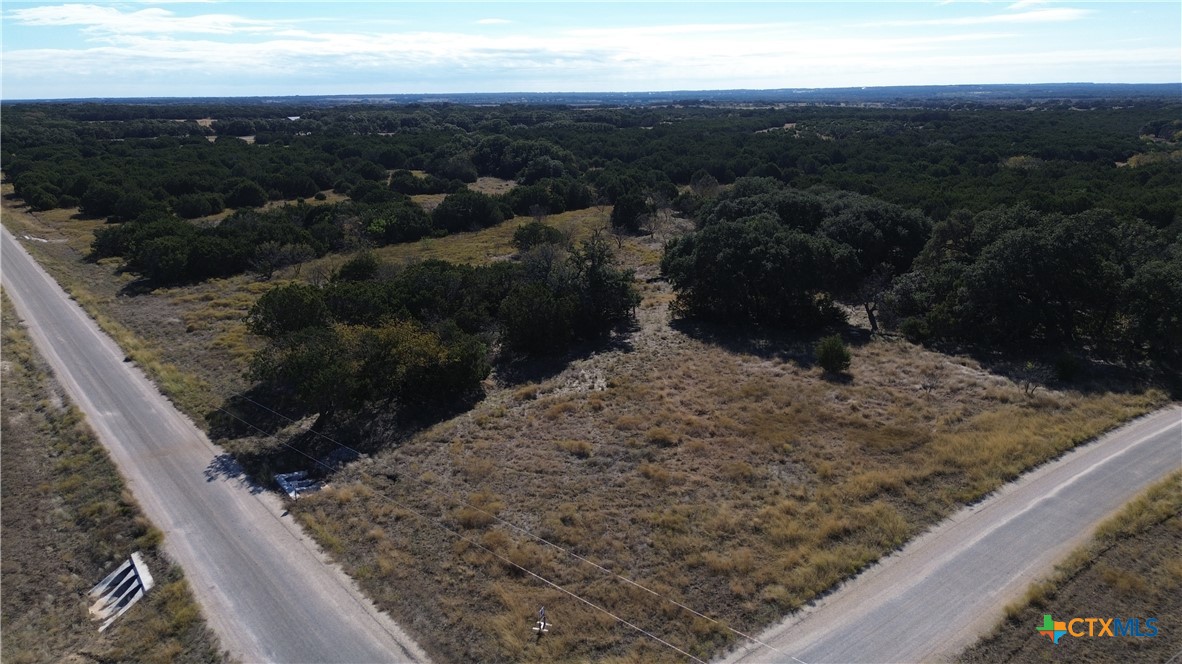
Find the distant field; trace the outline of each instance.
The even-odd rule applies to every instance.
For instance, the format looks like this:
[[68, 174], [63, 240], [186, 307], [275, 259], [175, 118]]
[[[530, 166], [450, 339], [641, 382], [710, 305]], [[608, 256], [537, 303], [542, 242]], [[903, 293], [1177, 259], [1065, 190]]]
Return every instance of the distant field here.
[[[111, 462], [74, 407], [63, 401], [63, 394], [18, 322], [6, 297], [3, 301], [3, 367], [4, 400], [2, 412], [3, 463], [0, 478], [2, 493], [3, 586], [0, 601], [4, 631], [2, 659], [8, 663], [105, 661], [168, 662], [218, 662], [224, 659], [193, 601], [179, 568], [172, 565], [157, 548], [161, 536], [140, 513]], [[102, 635], [88, 618], [86, 592], [132, 552], [142, 550], [158, 585]]]
[[[669, 323], [670, 288], [656, 278], [662, 240], [681, 228], [673, 222], [656, 237], [624, 238], [618, 252], [637, 273], [643, 294], [636, 327], [605, 347], [576, 349], [564, 362], [523, 368], [529, 379], [494, 376], [480, 404], [336, 475], [329, 490], [291, 504], [293, 513], [374, 599], [442, 660], [517, 661], [680, 661], [685, 658], [521, 572], [515, 564], [537, 573], [703, 659], [737, 639], [724, 625], [750, 634], [810, 600], [964, 504], [979, 498], [1028, 468], [1165, 401], [1163, 394], [1131, 385], [1079, 385], [1079, 391], [1038, 391], [1031, 395], [1006, 376], [967, 356], [946, 355], [892, 339], [869, 341], [864, 329], [849, 330], [853, 365], [847, 379], [826, 378], [814, 363], [810, 338], [749, 338]], [[156, 291], [153, 295], [119, 295], [128, 280], [111, 266], [78, 262], [93, 223], [17, 212], [6, 214], [6, 224], [36, 229], [52, 242], [29, 246], [60, 279], [89, 293], [93, 308], [125, 328], [157, 361], [187, 377], [181, 401], [195, 417], [246, 386], [240, 373], [256, 343], [240, 320], [260, 293], [289, 279], [322, 279], [346, 258], [333, 255], [283, 272], [269, 283], [245, 276]], [[393, 264], [428, 258], [477, 263], [510, 258], [516, 220], [486, 230], [380, 248], [376, 255]], [[551, 216], [548, 221], [580, 238], [605, 225], [609, 210], [593, 209]], [[653, 595], [527, 536], [526, 530], [657, 592]], [[532, 617], [543, 603], [556, 627], [539, 642], [530, 630]], [[234, 441], [234, 446], [274, 447], [274, 439]], [[688, 613], [667, 600], [679, 601], [719, 622]]]
[[[959, 661], [967, 663], [1045, 661], [1099, 662], [1125, 661], [1168, 662], [1182, 651], [1182, 529], [1182, 473], [1176, 473], [1156, 485], [1099, 527], [1094, 539], [1065, 560], [1050, 579], [1032, 585], [1023, 601], [1008, 608], [1006, 619], [988, 636], [961, 655]], [[1134, 618], [1156, 618], [1159, 633], [1153, 638], [1075, 638], [1065, 635], [1056, 646], [1036, 631], [1048, 612], [1056, 620], [1066, 621], [1075, 617]]]

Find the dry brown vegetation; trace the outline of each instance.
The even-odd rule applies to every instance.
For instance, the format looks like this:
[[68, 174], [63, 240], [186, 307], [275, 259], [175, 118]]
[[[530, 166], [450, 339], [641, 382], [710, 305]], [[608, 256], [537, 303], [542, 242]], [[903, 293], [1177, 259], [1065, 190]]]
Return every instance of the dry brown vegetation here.
[[[291, 511], [366, 589], [434, 655], [445, 661], [681, 661], [684, 656], [536, 578], [535, 573], [698, 657], [706, 659], [737, 640], [730, 628], [752, 633], [821, 594], [968, 501], [976, 500], [1032, 466], [1165, 401], [1161, 392], [1130, 388], [1024, 392], [1019, 385], [978, 362], [887, 339], [855, 343], [848, 378], [828, 380], [812, 360], [813, 339], [719, 339], [668, 321], [672, 292], [656, 276], [661, 241], [651, 238], [622, 238], [618, 248], [626, 264], [637, 269], [642, 295], [637, 326], [604, 347], [581, 349], [536, 380], [517, 382], [494, 376], [480, 404], [336, 474], [329, 490], [293, 502]], [[216, 399], [240, 390], [239, 371], [253, 344], [235, 318], [269, 285], [244, 276], [129, 298], [105, 296], [114, 281], [110, 266], [75, 266], [62, 256], [54, 271], [88, 270], [87, 286], [104, 294], [98, 305], [158, 349], [163, 359], [194, 373]], [[477, 263], [510, 257], [516, 220], [487, 230], [377, 249], [376, 254], [394, 264], [426, 258]], [[605, 225], [608, 211], [594, 209], [551, 216], [548, 222], [582, 238]], [[320, 279], [346, 258], [337, 256], [303, 266], [299, 279]], [[539, 605], [545, 605], [555, 628], [539, 641], [529, 629]], [[661, 237], [683, 226], [674, 220]], [[280, 433], [290, 437], [307, 422]], [[46, 254], [55, 244], [31, 248]], [[279, 443], [260, 439], [255, 448]]]
[[514, 188], [517, 184], [514, 180], [509, 180], [493, 177], [484, 176], [479, 178], [473, 183], [468, 186], [469, 189], [482, 193], [490, 195], [498, 195], [506, 193]]
[[[1099, 527], [1092, 541], [1072, 553], [1049, 579], [1031, 585], [1023, 600], [1006, 608], [1006, 619], [988, 636], [962, 654], [961, 662], [1071, 661], [1076, 662], [1150, 661], [1165, 662], [1182, 650], [1182, 635], [1176, 627], [1182, 623], [1182, 473], [1175, 473], [1140, 496]], [[1157, 618], [1158, 636], [1151, 638], [1064, 638], [1055, 646], [1035, 630], [1047, 612], [1059, 620], [1077, 617]]]
[[11, 183], [0, 188], [4, 225], [16, 236], [28, 235], [46, 240], [23, 243], [33, 256], [159, 386], [169, 399], [201, 425], [205, 414], [220, 402], [221, 395], [244, 388], [242, 358], [252, 352], [254, 340], [247, 338], [243, 317], [256, 298], [270, 286], [246, 275], [182, 288], [156, 291], [151, 297], [135, 295], [133, 275], [117, 272], [118, 259], [87, 262], [94, 231], [104, 222], [79, 218], [76, 211], [56, 210], [45, 213], [29, 213], [26, 208], [10, 199]]
[[[1160, 402], [1161, 395], [1042, 392], [1033, 400], [1008, 379], [992, 375], [972, 360], [940, 355], [908, 344], [881, 340], [856, 348], [850, 384], [830, 383], [807, 360], [805, 344], [746, 352], [729, 350], [668, 328], [663, 307], [642, 308], [642, 329], [630, 337], [631, 347], [576, 359], [563, 373], [537, 384], [495, 391], [470, 414], [440, 424], [399, 447], [339, 474], [332, 489], [294, 504], [296, 513], [314, 514], [333, 539], [350, 543], [339, 556], [372, 596], [409, 625], [445, 615], [445, 628], [419, 635], [443, 659], [495, 661], [562, 661], [590, 657], [645, 661], [681, 657], [515, 568], [519, 564], [704, 659], [736, 638], [723, 625], [751, 633], [820, 594], [964, 503], [979, 498], [1024, 470]], [[704, 620], [557, 549], [565, 548], [720, 621]], [[549, 636], [535, 643], [528, 625], [540, 604], [558, 625]], [[941, 380], [930, 392], [921, 388], [922, 376], [935, 373]], [[605, 389], [592, 387], [602, 375]]]
[[[3, 585], [0, 603], [4, 628], [2, 659], [10, 663], [106, 661], [167, 662], [212, 662], [223, 661], [180, 572], [157, 548], [161, 535], [145, 519], [124, 487], [111, 461], [75, 409], [65, 404], [61, 389], [54, 383], [4, 298], [2, 379], [4, 386], [2, 418], [3, 463], [0, 478], [3, 506], [0, 534], [4, 546], [2, 563]], [[87, 613], [87, 591], [134, 550], [142, 550], [158, 585], [101, 635]]]

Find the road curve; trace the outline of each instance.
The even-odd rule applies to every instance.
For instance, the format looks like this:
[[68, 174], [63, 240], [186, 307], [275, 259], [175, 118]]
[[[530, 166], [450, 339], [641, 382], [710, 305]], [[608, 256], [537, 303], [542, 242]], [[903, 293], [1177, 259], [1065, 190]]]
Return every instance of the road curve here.
[[280, 501], [268, 493], [253, 493], [242, 481], [206, 474], [221, 451], [164, 397], [138, 369], [123, 361], [124, 354], [23, 249], [6, 228], [0, 240], [0, 273], [5, 291], [26, 323], [37, 348], [111, 454], [133, 494], [153, 523], [164, 533], [164, 548], [183, 569], [208, 622], [231, 655], [245, 662], [426, 662], [427, 656], [390, 618], [376, 609], [355, 586], [283, 512]]
[[1047, 576], [1058, 562], [1088, 538], [1101, 521], [1156, 481], [1182, 466], [1182, 406], [1176, 404], [1130, 423], [1018, 479], [979, 504], [965, 508], [824, 599], [759, 636], [760, 640], [774, 647], [752, 646], [738, 650], [725, 659], [726, 663], [916, 662], [947, 661], [995, 626], [1006, 604], [1019, 598], [1031, 582]]

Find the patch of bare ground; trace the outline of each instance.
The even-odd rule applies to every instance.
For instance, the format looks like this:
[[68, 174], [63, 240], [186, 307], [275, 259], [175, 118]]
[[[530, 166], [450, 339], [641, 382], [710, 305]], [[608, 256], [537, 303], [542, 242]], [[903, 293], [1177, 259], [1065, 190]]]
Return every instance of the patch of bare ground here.
[[[1175, 473], [1135, 500], [1099, 528], [1093, 540], [1076, 551], [1058, 567], [1053, 577], [1032, 585], [1023, 600], [1007, 608], [1005, 619], [994, 631], [960, 656], [960, 662], [1112, 662], [1121, 661], [1166, 662], [1182, 651], [1182, 529], [1182, 473]], [[1157, 635], [1153, 637], [1076, 638], [1066, 634], [1057, 645], [1036, 630], [1049, 612], [1058, 621], [1076, 617], [1135, 618], [1146, 632], [1145, 618], [1156, 618]]]
[[[3, 299], [3, 379], [2, 439], [0, 538], [5, 546], [0, 567], [3, 577], [0, 608], [5, 633], [0, 651], [3, 661], [14, 663], [107, 661], [166, 662], [224, 662], [212, 633], [207, 630], [179, 569], [171, 564], [157, 547], [161, 535], [149, 524], [124, 488], [114, 466], [75, 408], [64, 405], [61, 391], [18, 323], [9, 302]], [[135, 550], [142, 550], [158, 585], [101, 635], [88, 616], [88, 590]]]
[[468, 185], [471, 190], [490, 195], [498, 195], [506, 193], [514, 188], [517, 184], [516, 181], [487, 176], [478, 178], [475, 182]]
[[443, 201], [447, 194], [415, 194], [410, 196], [411, 200], [423, 208], [423, 210], [429, 214]]

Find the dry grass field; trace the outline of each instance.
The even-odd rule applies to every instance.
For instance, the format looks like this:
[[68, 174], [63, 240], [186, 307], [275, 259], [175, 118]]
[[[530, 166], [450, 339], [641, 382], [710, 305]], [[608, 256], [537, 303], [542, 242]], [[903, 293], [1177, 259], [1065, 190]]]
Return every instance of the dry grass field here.
[[[1182, 473], [1175, 473], [1129, 504], [1099, 528], [1093, 540], [1073, 553], [1049, 579], [1032, 585], [1023, 601], [1007, 608], [1007, 616], [993, 634], [977, 643], [959, 658], [963, 663], [1068, 661], [1081, 663], [1127, 661], [1166, 662], [1182, 651], [1182, 589]], [[1084, 617], [1156, 618], [1159, 631], [1154, 638], [1064, 638], [1055, 646], [1035, 630], [1048, 612], [1057, 620]]]
[[[321, 536], [372, 596], [407, 625], [443, 624], [418, 637], [446, 659], [492, 661], [579, 661], [589, 657], [624, 661], [683, 660], [681, 656], [524, 573], [516, 565], [543, 576], [704, 660], [735, 639], [727, 626], [750, 634], [819, 595], [965, 503], [979, 498], [1020, 472], [1162, 401], [1158, 393], [1096, 394], [1042, 392], [1029, 399], [1018, 386], [965, 358], [943, 356], [904, 343], [876, 341], [856, 348], [849, 382], [830, 382], [812, 365], [807, 348], [789, 342], [751, 350], [730, 350], [669, 328], [655, 296], [625, 346], [576, 359], [552, 379], [497, 389], [471, 412], [423, 432], [405, 443], [337, 475], [330, 490], [296, 502], [291, 510]], [[545, 605], [557, 628], [540, 642], [532, 639], [529, 620], [540, 604]], [[687, 612], [673, 602], [693, 607], [718, 623]], [[658, 594], [633, 587], [612, 573], [638, 582]], [[611, 572], [584, 563], [570, 553], [592, 560]]]
[[[58, 662], [216, 662], [223, 661], [180, 572], [156, 549], [161, 534], [150, 526], [124, 488], [117, 471], [76, 410], [68, 404], [4, 298], [2, 317], [3, 350], [2, 469], [0, 475], [3, 506], [0, 531], [3, 547], [0, 611], [4, 627], [1, 657], [7, 663]], [[88, 618], [86, 592], [130, 554], [141, 549], [158, 585], [102, 635]]]
[[[578, 348], [560, 362], [542, 363], [488, 380], [485, 398], [470, 411], [418, 431], [337, 473], [326, 491], [294, 501], [290, 510], [380, 604], [442, 661], [684, 661], [685, 656], [617, 620], [610, 613], [698, 658], [707, 659], [740, 638], [731, 629], [751, 634], [818, 596], [967, 502], [975, 501], [1023, 471], [1164, 402], [1163, 393], [1132, 384], [1079, 384], [1070, 390], [1040, 389], [1031, 394], [981, 361], [849, 330], [853, 364], [844, 377], [828, 377], [814, 364], [811, 338], [746, 338], [669, 321], [672, 291], [656, 277], [661, 241], [685, 225], [669, 219], [655, 236], [622, 240], [619, 254], [636, 272], [643, 296], [636, 325], [602, 346]], [[24, 215], [16, 224], [41, 223], [50, 242], [31, 247], [60, 278], [93, 294], [93, 310], [123, 326], [166, 366], [181, 367], [202, 399], [177, 399], [179, 404], [217, 402], [245, 387], [238, 373], [256, 342], [246, 335], [240, 319], [260, 292], [285, 279], [322, 278], [346, 258], [333, 255], [267, 282], [241, 277], [126, 297], [111, 265], [79, 264], [76, 249], [88, 233], [74, 221]], [[477, 263], [509, 258], [516, 220], [491, 229], [376, 250], [391, 264], [431, 258]], [[548, 221], [580, 238], [604, 226], [609, 209], [553, 215]], [[556, 626], [540, 640], [529, 629], [540, 604]], [[278, 447], [275, 439], [233, 442], [236, 449]], [[303, 434], [309, 419], [279, 432], [284, 439]]]

